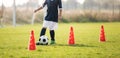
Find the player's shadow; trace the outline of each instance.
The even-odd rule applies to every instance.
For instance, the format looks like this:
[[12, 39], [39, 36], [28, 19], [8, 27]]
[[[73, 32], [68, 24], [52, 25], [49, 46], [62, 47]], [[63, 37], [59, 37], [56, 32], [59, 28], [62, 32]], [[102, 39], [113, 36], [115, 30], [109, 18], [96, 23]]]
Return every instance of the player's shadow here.
[[96, 46], [83, 44], [76, 44], [72, 45], [64, 44], [56, 44], [59, 46], [66, 46], [77, 47], [98, 47]]

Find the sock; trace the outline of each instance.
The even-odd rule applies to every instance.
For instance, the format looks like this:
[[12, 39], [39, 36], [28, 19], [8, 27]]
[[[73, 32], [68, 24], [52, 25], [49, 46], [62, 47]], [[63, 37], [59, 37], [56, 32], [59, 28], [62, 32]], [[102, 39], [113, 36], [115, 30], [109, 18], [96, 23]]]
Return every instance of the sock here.
[[42, 28], [40, 35], [40, 36], [45, 35], [46, 32], [46, 28]]
[[54, 30], [50, 30], [50, 32], [51, 40], [55, 41], [54, 36], [55, 38], [55, 34]]

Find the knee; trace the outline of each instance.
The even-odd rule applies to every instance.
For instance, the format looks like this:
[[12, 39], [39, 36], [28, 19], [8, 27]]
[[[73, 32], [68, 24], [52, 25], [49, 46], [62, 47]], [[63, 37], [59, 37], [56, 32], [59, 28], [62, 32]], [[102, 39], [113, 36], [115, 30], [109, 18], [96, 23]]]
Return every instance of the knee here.
[[54, 32], [54, 30], [50, 30], [50, 32]]
[[42, 29], [48, 29], [46, 27], [42, 27]]

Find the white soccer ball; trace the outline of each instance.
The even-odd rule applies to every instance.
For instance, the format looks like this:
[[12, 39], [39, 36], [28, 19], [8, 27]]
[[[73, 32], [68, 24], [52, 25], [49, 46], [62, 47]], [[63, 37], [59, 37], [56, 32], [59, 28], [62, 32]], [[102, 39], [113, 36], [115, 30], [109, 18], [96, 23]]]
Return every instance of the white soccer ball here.
[[47, 36], [42, 36], [38, 39], [40, 39], [39, 42], [41, 45], [48, 45], [48, 40]]

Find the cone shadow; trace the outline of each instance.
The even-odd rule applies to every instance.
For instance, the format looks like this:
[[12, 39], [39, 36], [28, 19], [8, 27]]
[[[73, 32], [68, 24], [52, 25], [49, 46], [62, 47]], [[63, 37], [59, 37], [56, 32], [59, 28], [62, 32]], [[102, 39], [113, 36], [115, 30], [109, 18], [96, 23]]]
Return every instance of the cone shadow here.
[[96, 46], [83, 44], [76, 44], [72, 45], [64, 44], [56, 44], [59, 46], [66, 46], [77, 47], [98, 47]]

